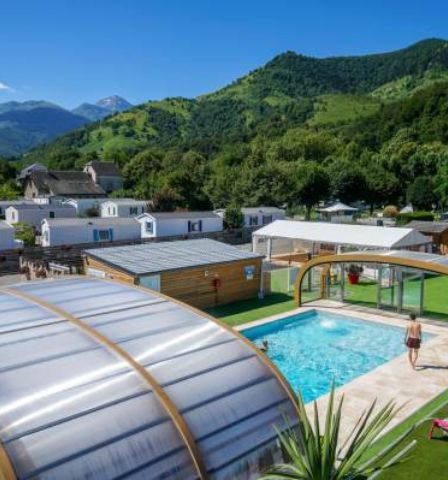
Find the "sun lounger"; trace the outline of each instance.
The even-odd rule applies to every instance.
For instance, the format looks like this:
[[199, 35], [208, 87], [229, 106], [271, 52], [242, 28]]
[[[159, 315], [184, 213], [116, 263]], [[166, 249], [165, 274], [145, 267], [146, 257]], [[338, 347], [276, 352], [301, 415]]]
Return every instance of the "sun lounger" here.
[[434, 419], [429, 433], [429, 439], [433, 439], [432, 438], [433, 433], [436, 428], [440, 429], [446, 434], [448, 434], [448, 419]]

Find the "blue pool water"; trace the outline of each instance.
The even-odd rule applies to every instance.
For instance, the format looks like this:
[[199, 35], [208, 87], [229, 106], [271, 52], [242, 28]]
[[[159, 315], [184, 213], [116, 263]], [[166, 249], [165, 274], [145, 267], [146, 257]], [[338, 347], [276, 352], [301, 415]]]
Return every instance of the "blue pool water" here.
[[[268, 355], [284, 375], [296, 392], [299, 388], [306, 403], [328, 392], [333, 378], [336, 386], [342, 385], [366, 373], [406, 351], [404, 343], [404, 329], [322, 311], [311, 311], [292, 316], [264, 325], [247, 329], [241, 333], [257, 345], [261, 345], [261, 340], [268, 340], [269, 346]], [[424, 340], [429, 338], [429, 335], [424, 335]]]

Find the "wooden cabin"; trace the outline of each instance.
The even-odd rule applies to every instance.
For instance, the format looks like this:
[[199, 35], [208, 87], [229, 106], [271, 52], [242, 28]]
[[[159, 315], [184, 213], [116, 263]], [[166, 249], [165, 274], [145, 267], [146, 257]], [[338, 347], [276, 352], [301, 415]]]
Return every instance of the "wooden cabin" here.
[[433, 251], [444, 255], [448, 254], [448, 221], [430, 222], [432, 221], [412, 221], [405, 226], [411, 228], [412, 228], [418, 231], [422, 234], [426, 236], [431, 238], [433, 246]]
[[230, 245], [208, 239], [196, 239], [180, 241], [154, 243], [85, 250], [85, 274], [105, 278], [109, 278], [149, 288], [199, 308], [205, 308], [257, 297], [262, 288], [262, 255], [244, 251]]

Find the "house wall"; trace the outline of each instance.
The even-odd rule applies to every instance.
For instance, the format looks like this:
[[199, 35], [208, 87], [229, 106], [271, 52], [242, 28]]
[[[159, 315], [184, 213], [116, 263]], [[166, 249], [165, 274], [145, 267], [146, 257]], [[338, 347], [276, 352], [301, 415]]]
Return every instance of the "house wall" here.
[[96, 178], [96, 182], [94, 182], [98, 184], [108, 193], [109, 193], [113, 191], [122, 189], [123, 187], [123, 180], [121, 177], [111, 176], [97, 176]]
[[[215, 218], [191, 219], [180, 219], [176, 218], [170, 219], [154, 219], [154, 231], [152, 235], [147, 233], [142, 227], [142, 233], [146, 236], [142, 238], [171, 236], [192, 234], [197, 233], [218, 232], [223, 230], [223, 220], [219, 217], [213, 217]], [[188, 230], [189, 221], [194, 223], [200, 220], [202, 221], [202, 230], [197, 232], [192, 232]]]
[[24, 222], [34, 227], [38, 231], [40, 231], [42, 222], [45, 218], [50, 218], [50, 212], [54, 213], [54, 218], [72, 218], [76, 217], [76, 209], [67, 207], [63, 208], [49, 205], [48, 208], [34, 209], [17, 209], [14, 207], [7, 208], [5, 218], [8, 223], [13, 224], [20, 222]]
[[[146, 212], [148, 207], [145, 205], [122, 205], [109, 201], [101, 204], [101, 217], [110, 218], [110, 217], [131, 218]], [[131, 214], [130, 209], [132, 207], [137, 207], [137, 213]]]
[[2, 228], [4, 227], [0, 228], [0, 250], [7, 250], [12, 249], [15, 247], [14, 236], [14, 230], [11, 226], [11, 228]]
[[[199, 308], [205, 308], [257, 297], [260, 288], [261, 258], [256, 258], [228, 263], [215, 264], [207, 266], [184, 269], [160, 273], [161, 293]], [[127, 283], [139, 284], [140, 278], [132, 276], [92, 258], [87, 257], [84, 264], [85, 269], [89, 268], [105, 273], [106, 277], [123, 281]], [[247, 280], [245, 274], [245, 267], [254, 267], [253, 279]], [[219, 278], [221, 285], [216, 289], [213, 282], [215, 278]]]
[[76, 210], [77, 216], [85, 216], [88, 209], [93, 208], [98, 208], [98, 215], [101, 211], [101, 205], [102, 203], [101, 199], [95, 198], [91, 198], [89, 199], [84, 199], [68, 200], [64, 203], [73, 206]]
[[102, 226], [94, 225], [71, 225], [49, 226], [47, 222], [42, 223], [42, 237], [41, 244], [45, 247], [50, 246], [67, 245], [83, 243], [101, 242], [95, 239], [95, 230], [112, 230], [112, 241], [133, 240], [140, 239], [140, 226], [136, 221], [134, 225], [106, 225]]
[[255, 217], [256, 216], [258, 220], [258, 226], [262, 226], [272, 222], [264, 222], [263, 224], [263, 217], [266, 216], [271, 216], [272, 214], [272, 221], [285, 219], [286, 215], [284, 211], [283, 212], [269, 213], [246, 214], [243, 214], [244, 220], [244, 226], [254, 226], [256, 225], [251, 225], [250, 221], [251, 217]]
[[32, 181], [28, 180], [26, 183], [24, 191], [24, 198], [32, 200], [37, 197], [47, 197], [51, 195], [46, 194], [42, 194], [36, 186]]

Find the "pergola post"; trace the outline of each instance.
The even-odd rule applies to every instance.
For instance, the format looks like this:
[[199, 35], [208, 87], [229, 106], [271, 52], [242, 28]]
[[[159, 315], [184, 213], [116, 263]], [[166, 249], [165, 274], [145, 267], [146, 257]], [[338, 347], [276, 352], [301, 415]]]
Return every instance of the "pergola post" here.
[[345, 301], [344, 300], [345, 288], [345, 265], [346, 264], [342, 263], [340, 265], [340, 292], [341, 302]]
[[267, 256], [269, 261], [271, 261], [272, 253], [272, 238], [270, 237], [268, 237], [267, 242]]

